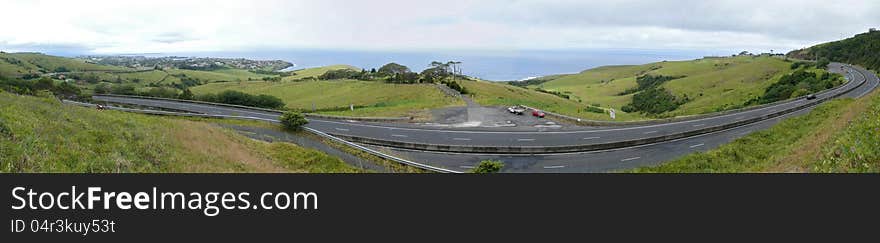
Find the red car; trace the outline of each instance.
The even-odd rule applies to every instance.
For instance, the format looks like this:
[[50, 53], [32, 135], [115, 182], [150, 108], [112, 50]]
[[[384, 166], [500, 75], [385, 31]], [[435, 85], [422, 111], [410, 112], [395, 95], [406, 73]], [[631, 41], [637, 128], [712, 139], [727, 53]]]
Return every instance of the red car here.
[[545, 113], [538, 110], [533, 110], [532, 115], [536, 117], [543, 118], [545, 117]]

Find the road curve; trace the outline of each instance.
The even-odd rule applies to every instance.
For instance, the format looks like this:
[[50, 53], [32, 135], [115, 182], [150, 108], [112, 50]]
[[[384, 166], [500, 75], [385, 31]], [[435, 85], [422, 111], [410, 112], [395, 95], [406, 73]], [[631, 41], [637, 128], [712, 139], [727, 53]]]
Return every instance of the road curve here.
[[[635, 144], [628, 145], [626, 141], [639, 141], [648, 138], [657, 138], [650, 143], [669, 140], [664, 138], [687, 133], [697, 135], [709, 128], [737, 123], [746, 124], [774, 117], [776, 113], [818, 103], [824, 99], [856, 91], [867, 85], [869, 71], [855, 67], [851, 69], [845, 65], [833, 63], [829, 70], [841, 72], [841, 67], [847, 70], [844, 74], [850, 82], [840, 87], [819, 94], [816, 100], [797, 99], [751, 110], [699, 119], [652, 125], [564, 131], [501, 131], [488, 129], [479, 131], [447, 129], [448, 130], [418, 128], [376, 123], [318, 119], [311, 118], [307, 127], [333, 135], [345, 138], [363, 138], [359, 142], [378, 145], [414, 149], [423, 147], [394, 146], [395, 144], [418, 145], [431, 145], [430, 148], [420, 149], [444, 152], [459, 152], [472, 150], [457, 150], [453, 148], [507, 148], [498, 153], [515, 153], [516, 149], [520, 149], [529, 155], [546, 148], [572, 148], [567, 150], [552, 150], [551, 153], [600, 150], [639, 145]], [[207, 114], [249, 116], [267, 119], [277, 119], [279, 114], [274, 112], [216, 105], [144, 98], [93, 96], [94, 100], [172, 109]], [[370, 141], [384, 141], [392, 143], [374, 143]], [[604, 146], [609, 144], [618, 144], [612, 147]], [[494, 151], [490, 149], [476, 151]], [[684, 138], [680, 136], [672, 139]]]

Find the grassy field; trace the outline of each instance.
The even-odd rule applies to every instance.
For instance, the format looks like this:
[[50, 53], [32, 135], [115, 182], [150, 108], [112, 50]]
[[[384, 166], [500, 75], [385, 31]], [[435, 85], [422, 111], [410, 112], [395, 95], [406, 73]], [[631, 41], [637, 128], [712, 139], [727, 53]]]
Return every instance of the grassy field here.
[[[687, 77], [666, 82], [663, 86], [679, 97], [686, 95], [692, 100], [673, 111], [661, 115], [670, 116], [690, 115], [717, 111], [740, 105], [753, 97], [762, 95], [764, 89], [790, 70], [790, 63], [778, 58], [766, 57], [737, 56], [739, 57], [707, 58], [689, 61], [664, 62], [627, 66], [609, 66], [592, 69], [577, 74], [565, 76], [542, 84], [529, 86], [529, 87], [561, 92], [572, 96], [580, 105], [598, 104], [602, 107], [616, 109], [619, 120], [635, 120], [648, 119], [642, 114], [629, 114], [619, 111], [621, 107], [632, 101], [632, 95], [618, 95], [619, 93], [636, 86], [636, 77], [648, 74], [670, 76], [685, 76]], [[576, 112], [567, 114], [579, 116]], [[603, 120], [608, 120], [606, 115]]]
[[[253, 94], [263, 94], [272, 95], [280, 98], [286, 103], [288, 108], [301, 109], [309, 111], [314, 107], [324, 114], [352, 116], [413, 116], [417, 118], [426, 118], [429, 109], [449, 106], [464, 105], [461, 100], [447, 96], [432, 85], [424, 84], [393, 84], [370, 81], [341, 80], [331, 81], [275, 82], [260, 81], [212, 83], [195, 87], [191, 90], [196, 94], [216, 93], [226, 90], [235, 90]], [[363, 107], [352, 111], [348, 110], [350, 104]]]
[[55, 99], [20, 96], [0, 92], [0, 172], [77, 172], [100, 173], [123, 172], [359, 172], [359, 170], [346, 164], [339, 159], [314, 150], [287, 143], [267, 143], [249, 139], [234, 132], [209, 123], [112, 111], [99, 111], [92, 109], [62, 105]]
[[210, 71], [187, 70], [183, 69], [169, 69], [163, 71], [171, 75], [186, 75], [186, 77], [198, 79], [202, 81], [212, 82], [227, 81], [247, 81], [251, 79], [261, 79], [264, 77], [278, 76], [276, 75], [270, 75], [258, 74], [242, 69], [222, 69]]
[[35, 53], [0, 53], [0, 75], [10, 77], [17, 77], [29, 73], [49, 73], [54, 72], [58, 67], [63, 67], [71, 71], [120, 71], [129, 69], [121, 67], [91, 64], [84, 61], [70, 58], [59, 57]]
[[283, 81], [288, 81], [306, 78], [316, 78], [321, 75], [329, 71], [334, 70], [349, 69], [359, 71], [362, 69], [353, 66], [347, 65], [331, 65], [329, 66], [319, 67], [313, 68], [309, 68], [293, 71], [294, 75], [290, 76], [284, 78]]
[[834, 100], [821, 105], [806, 115], [787, 119], [767, 130], [757, 132], [707, 152], [695, 153], [655, 167], [638, 168], [630, 172], [688, 173], [693, 172], [870, 172], [875, 173], [880, 172], [880, 109], [880, 92], [876, 91], [870, 95], [856, 100], [850, 99]]

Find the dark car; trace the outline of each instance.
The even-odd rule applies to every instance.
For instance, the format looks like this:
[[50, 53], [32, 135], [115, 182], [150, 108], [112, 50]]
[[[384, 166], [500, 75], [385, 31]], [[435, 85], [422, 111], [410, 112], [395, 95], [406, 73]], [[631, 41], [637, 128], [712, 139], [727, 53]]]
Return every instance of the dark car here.
[[533, 116], [541, 118], [544, 118], [546, 114], [543, 112], [538, 110], [534, 110], [532, 113]]
[[817, 98], [815, 94], [810, 94], [806, 96], [807, 101], [808, 100], [812, 100]]

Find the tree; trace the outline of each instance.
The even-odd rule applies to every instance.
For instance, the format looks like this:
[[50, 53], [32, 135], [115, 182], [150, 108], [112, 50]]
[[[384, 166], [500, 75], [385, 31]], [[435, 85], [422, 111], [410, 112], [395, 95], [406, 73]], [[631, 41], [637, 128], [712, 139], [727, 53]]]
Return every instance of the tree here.
[[830, 64], [830, 60], [827, 58], [822, 58], [817, 61], [816, 67], [822, 69], [827, 69], [828, 65]]
[[111, 93], [121, 95], [135, 95], [139, 94], [136, 91], [134, 86], [129, 84], [126, 84], [122, 85], [116, 85], [112, 87]]
[[49, 78], [45, 77], [39, 79], [34, 86], [34, 90], [52, 90], [55, 88], [55, 84], [53, 80]]
[[99, 84], [95, 87], [94, 92], [97, 94], [106, 94], [111, 92], [111, 88], [110, 88], [109, 84], [105, 83], [100, 83], [102, 84]]
[[63, 82], [59, 85], [54, 88], [53, 92], [58, 96], [60, 96], [68, 99], [72, 99], [77, 97], [81, 95], [81, 89], [67, 82]]
[[292, 131], [296, 131], [300, 130], [302, 126], [306, 125], [308, 122], [303, 114], [299, 112], [287, 111], [281, 116], [280, 120], [283, 127], [288, 130]]
[[500, 171], [504, 166], [504, 165], [501, 161], [489, 160], [484, 160], [479, 163], [472, 171], [472, 173], [483, 174], [492, 173], [496, 173]]
[[188, 89], [184, 89], [182, 93], [178, 96], [178, 99], [189, 100], [193, 100], [195, 97], [193, 93]]
[[378, 73], [388, 76], [399, 74], [407, 73], [411, 72], [409, 68], [403, 65], [391, 62], [379, 68]]

